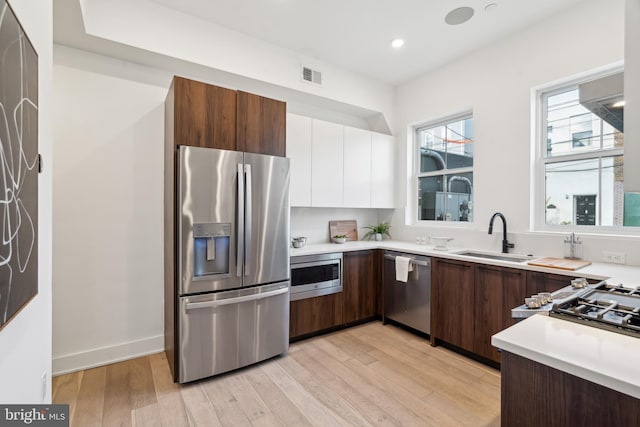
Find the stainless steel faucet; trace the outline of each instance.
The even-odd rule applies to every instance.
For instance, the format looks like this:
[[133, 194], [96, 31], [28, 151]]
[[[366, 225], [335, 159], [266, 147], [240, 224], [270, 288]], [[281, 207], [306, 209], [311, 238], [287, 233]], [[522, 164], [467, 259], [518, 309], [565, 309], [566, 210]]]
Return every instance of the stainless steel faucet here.
[[581, 242], [580, 237], [576, 237], [575, 233], [573, 231], [569, 236], [565, 237], [564, 243], [565, 249], [565, 258], [570, 259], [581, 259], [581, 246], [580, 248]]
[[514, 248], [515, 245], [513, 243], [509, 243], [507, 239], [507, 224], [504, 214], [497, 212], [493, 214], [490, 220], [489, 228], [488, 230], [488, 234], [493, 234], [493, 223], [496, 217], [500, 217], [503, 223], [503, 232], [502, 249], [502, 253], [508, 253], [508, 248]]

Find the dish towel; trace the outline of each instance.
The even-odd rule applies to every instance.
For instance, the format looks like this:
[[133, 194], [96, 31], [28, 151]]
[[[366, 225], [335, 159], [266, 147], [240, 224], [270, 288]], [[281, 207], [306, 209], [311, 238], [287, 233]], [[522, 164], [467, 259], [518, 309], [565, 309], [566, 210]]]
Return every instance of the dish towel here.
[[408, 273], [413, 270], [413, 266], [411, 263], [411, 258], [400, 256], [396, 256], [395, 261], [396, 269], [395, 267], [396, 273], [396, 280], [407, 283], [408, 278]]

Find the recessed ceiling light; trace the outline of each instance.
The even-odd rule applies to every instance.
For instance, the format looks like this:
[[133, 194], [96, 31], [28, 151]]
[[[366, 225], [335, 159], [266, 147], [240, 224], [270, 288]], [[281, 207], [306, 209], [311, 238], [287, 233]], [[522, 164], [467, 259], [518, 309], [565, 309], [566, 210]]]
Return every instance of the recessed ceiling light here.
[[626, 102], [623, 100], [617, 102], [612, 105], [613, 108], [619, 108], [625, 106]]
[[395, 48], [399, 48], [403, 46], [405, 42], [404, 41], [402, 38], [396, 38], [391, 41], [391, 46]]
[[470, 7], [460, 7], [450, 11], [445, 17], [445, 22], [450, 25], [459, 25], [464, 23], [468, 21], [472, 17], [474, 13], [474, 9]]

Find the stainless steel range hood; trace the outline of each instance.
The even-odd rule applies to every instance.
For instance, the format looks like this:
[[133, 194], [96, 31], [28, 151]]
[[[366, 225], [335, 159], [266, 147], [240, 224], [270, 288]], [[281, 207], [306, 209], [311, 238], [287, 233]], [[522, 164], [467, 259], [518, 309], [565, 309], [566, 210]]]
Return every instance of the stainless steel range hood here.
[[624, 100], [624, 72], [619, 73], [604, 77], [579, 85], [579, 102], [586, 108], [619, 131], [623, 133], [624, 123], [624, 107], [618, 104]]

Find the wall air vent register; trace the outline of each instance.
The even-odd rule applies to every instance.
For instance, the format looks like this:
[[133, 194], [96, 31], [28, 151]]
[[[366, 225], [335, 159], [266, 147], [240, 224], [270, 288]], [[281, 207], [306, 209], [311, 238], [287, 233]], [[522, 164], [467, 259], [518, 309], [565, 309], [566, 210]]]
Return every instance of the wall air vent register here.
[[321, 86], [322, 84], [322, 73], [319, 71], [303, 66], [302, 65], [301, 71], [302, 69], [302, 80], [309, 83], [315, 84]]

